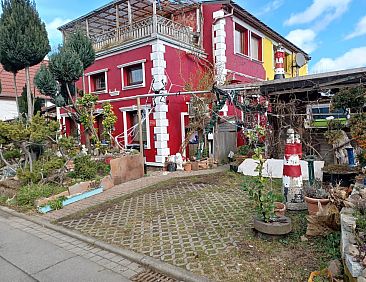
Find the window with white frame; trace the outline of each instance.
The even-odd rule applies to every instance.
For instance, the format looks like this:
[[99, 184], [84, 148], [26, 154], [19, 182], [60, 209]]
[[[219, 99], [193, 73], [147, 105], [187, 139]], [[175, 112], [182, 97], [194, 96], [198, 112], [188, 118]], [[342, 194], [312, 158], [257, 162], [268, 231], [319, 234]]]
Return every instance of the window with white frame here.
[[[124, 107], [119, 109], [122, 113], [123, 120], [124, 142], [125, 146], [128, 147], [132, 145], [138, 145], [140, 138], [139, 134], [138, 115], [137, 106], [130, 107]], [[149, 116], [151, 112], [150, 107], [144, 105], [141, 110], [142, 124], [142, 139], [145, 149], [151, 149], [150, 131], [150, 127], [149, 126], [150, 122], [150, 118]]]
[[252, 59], [260, 61], [262, 61], [262, 39], [258, 36], [254, 34], [251, 34], [251, 55]]
[[96, 74], [92, 76], [92, 77], [94, 84], [95, 91], [105, 91], [106, 89], [106, 83], [105, 74], [103, 73], [99, 73], [101, 74]]
[[248, 52], [249, 48], [248, 43], [248, 30], [237, 24], [235, 24], [234, 39], [234, 49], [235, 53], [243, 54], [245, 55], [249, 55]]
[[145, 80], [145, 65], [146, 59], [132, 62], [118, 66], [121, 70], [122, 82], [122, 88], [123, 90], [128, 89], [142, 87], [144, 87], [146, 83]]
[[108, 69], [102, 69], [104, 70], [100, 70], [88, 73], [86, 75], [88, 78], [89, 89], [89, 93], [107, 93], [108, 91], [108, 80], [107, 82], [108, 77], [107, 75]]

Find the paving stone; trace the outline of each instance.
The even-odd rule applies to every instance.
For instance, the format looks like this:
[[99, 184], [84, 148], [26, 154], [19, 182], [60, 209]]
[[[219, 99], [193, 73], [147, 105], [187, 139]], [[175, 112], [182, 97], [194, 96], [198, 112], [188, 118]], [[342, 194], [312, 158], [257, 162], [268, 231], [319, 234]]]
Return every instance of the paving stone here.
[[[215, 184], [195, 184], [187, 182], [182, 182], [170, 189], [164, 189], [134, 196], [95, 212], [92, 210], [84, 215], [80, 219], [68, 220], [60, 220], [59, 223], [66, 227], [78, 230], [88, 235], [159, 259], [177, 266], [185, 267], [198, 273], [203, 273], [202, 264], [196, 262], [197, 253], [203, 253], [209, 256], [215, 256], [234, 246], [237, 246], [241, 239], [241, 226], [237, 221], [246, 206], [243, 202], [244, 192], [239, 189], [233, 189], [224, 193], [216, 192], [226, 188]], [[138, 271], [142, 267], [127, 260], [121, 260], [119, 264]], [[231, 266], [226, 266], [226, 272], [238, 271], [235, 263]], [[97, 253], [105, 256], [102, 251]]]

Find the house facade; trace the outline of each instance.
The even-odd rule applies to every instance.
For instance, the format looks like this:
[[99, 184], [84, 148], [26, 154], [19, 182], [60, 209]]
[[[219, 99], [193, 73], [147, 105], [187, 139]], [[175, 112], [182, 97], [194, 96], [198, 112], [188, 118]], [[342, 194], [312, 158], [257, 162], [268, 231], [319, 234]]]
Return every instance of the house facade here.
[[[14, 85], [13, 73], [8, 72], [4, 70], [0, 64], [0, 79], [1, 83], [0, 104], [0, 120], [6, 121], [8, 120], [12, 120], [18, 117], [18, 111], [15, 92]], [[23, 70], [18, 72], [16, 78], [17, 90], [17, 94], [19, 98], [26, 84], [26, 80], [25, 71]], [[38, 91], [35, 87], [33, 83], [34, 77], [40, 67], [42, 63], [48, 63], [45, 61], [40, 64], [30, 67], [30, 75], [31, 87], [32, 91], [37, 97], [46, 98], [48, 97], [42, 97]]]
[[[307, 54], [232, 1], [169, 1], [121, 0], [112, 2], [58, 28], [66, 36], [77, 28], [83, 29], [92, 40], [96, 51], [96, 62], [85, 71], [84, 84], [81, 79], [77, 84], [78, 88], [98, 95], [100, 105], [104, 102], [111, 102], [118, 119], [114, 131], [115, 140], [124, 147], [132, 147], [139, 143], [137, 104], [136, 97], [141, 95], [141, 108], [143, 119], [142, 130], [147, 165], [163, 166], [167, 156], [177, 153], [185, 139], [190, 123], [189, 105], [193, 92], [211, 87], [214, 79], [218, 84], [239, 83], [249, 83], [273, 79], [274, 75], [274, 53], [278, 45], [282, 45], [286, 52], [285, 67], [286, 77], [292, 77], [308, 73], [305, 62], [311, 58]], [[74, 134], [81, 129], [63, 112], [61, 122], [67, 134]], [[228, 104], [222, 111], [222, 116], [237, 116], [236, 109]], [[98, 132], [102, 131], [103, 113], [97, 110], [96, 117]], [[301, 66], [295, 61], [295, 56], [305, 60]], [[155, 92], [166, 96], [153, 97]]]

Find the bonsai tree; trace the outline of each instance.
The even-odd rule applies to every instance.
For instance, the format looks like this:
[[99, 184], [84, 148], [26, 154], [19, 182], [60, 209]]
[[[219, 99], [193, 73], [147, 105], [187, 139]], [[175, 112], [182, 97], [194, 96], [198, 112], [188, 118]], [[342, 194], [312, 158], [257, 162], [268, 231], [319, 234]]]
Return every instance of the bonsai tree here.
[[45, 24], [41, 21], [34, 2], [29, 0], [2, 0], [2, 14], [0, 18], [0, 61], [6, 71], [13, 73], [15, 95], [18, 103], [16, 81], [16, 75], [20, 70], [25, 69], [26, 79], [27, 107], [28, 119], [31, 120], [33, 113], [33, 102], [30, 81], [29, 68], [40, 63], [50, 50]]
[[85, 69], [86, 69], [94, 63], [95, 59], [95, 52], [93, 48], [92, 42], [82, 30], [79, 29], [75, 31], [77, 32], [72, 33], [68, 36], [66, 41], [65, 46], [70, 49], [77, 53], [82, 64], [83, 70], [82, 81], [83, 89], [83, 93], [85, 93], [85, 80], [84, 73]]
[[28, 166], [31, 173], [33, 169], [33, 162], [35, 157], [31, 153], [31, 146], [35, 144], [42, 146], [46, 145], [47, 142], [52, 142], [56, 139], [56, 135], [58, 131], [59, 127], [58, 122], [54, 121], [49, 121], [37, 114], [30, 122], [26, 123], [21, 120], [18, 120], [10, 122], [6, 122], [0, 121], [0, 158], [6, 163], [3, 157], [2, 153], [4, 149], [13, 147], [20, 148], [25, 160], [23, 167], [24, 168]]
[[[86, 140], [86, 145], [90, 153], [91, 145], [90, 141], [91, 137], [97, 138], [94, 127], [89, 125], [94, 124], [91, 107], [95, 107], [97, 98], [90, 94], [78, 101], [75, 96], [77, 91], [75, 84], [83, 75], [85, 69], [91, 65], [95, 59], [95, 54], [90, 39], [81, 31], [78, 31], [68, 36], [64, 46], [59, 47], [58, 51], [50, 56], [49, 66], [42, 66], [35, 76], [35, 84], [42, 94], [50, 96], [57, 106], [63, 107], [68, 113], [71, 118], [77, 123], [84, 125], [84, 132]], [[88, 107], [88, 118], [86, 118], [86, 113], [84, 107]]]

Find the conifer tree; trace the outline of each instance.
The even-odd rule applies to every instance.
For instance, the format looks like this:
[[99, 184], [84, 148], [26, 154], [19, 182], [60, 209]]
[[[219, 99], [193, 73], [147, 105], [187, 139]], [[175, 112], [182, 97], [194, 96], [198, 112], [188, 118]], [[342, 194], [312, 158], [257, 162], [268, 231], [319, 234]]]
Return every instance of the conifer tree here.
[[21, 70], [25, 69], [27, 90], [28, 119], [31, 120], [33, 113], [32, 97], [30, 81], [29, 68], [41, 62], [50, 50], [45, 24], [41, 21], [34, 2], [30, 0], [2, 0], [1, 4], [3, 12], [0, 18], [0, 61], [5, 70], [13, 73], [15, 93], [17, 98], [16, 83], [16, 74]]
[[[82, 62], [83, 70], [87, 69], [88, 67], [92, 65], [95, 60], [95, 52], [91, 41], [84, 32], [80, 29], [79, 29], [75, 31], [76, 32], [70, 34], [66, 39], [65, 47], [69, 48], [77, 53], [81, 62]], [[84, 70], [83, 72], [82, 79], [83, 91], [85, 94], [85, 85]]]
[[[67, 41], [69, 42], [62, 47], [60, 47], [58, 51], [50, 56], [49, 65], [48, 67], [44, 66], [37, 72], [35, 79], [35, 84], [42, 94], [50, 96], [58, 106], [63, 106], [73, 120], [78, 123], [82, 123], [84, 114], [82, 109], [82, 105], [77, 104], [74, 98], [75, 88], [76, 90], [75, 83], [83, 75], [84, 69], [84, 64], [88, 66], [95, 60], [85, 59], [89, 56], [82, 57], [84, 61], [83, 63], [75, 49], [76, 44], [72, 44], [75, 37], [71, 36]], [[85, 129], [86, 145], [87, 145], [89, 152], [91, 147], [90, 142], [91, 130], [86, 128]], [[92, 48], [91, 44], [85, 40], [84, 43]], [[67, 105], [71, 107], [73, 111], [70, 111]], [[81, 50], [84, 47], [79, 46]], [[58, 87], [54, 87], [58, 84]]]

